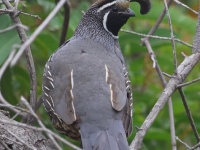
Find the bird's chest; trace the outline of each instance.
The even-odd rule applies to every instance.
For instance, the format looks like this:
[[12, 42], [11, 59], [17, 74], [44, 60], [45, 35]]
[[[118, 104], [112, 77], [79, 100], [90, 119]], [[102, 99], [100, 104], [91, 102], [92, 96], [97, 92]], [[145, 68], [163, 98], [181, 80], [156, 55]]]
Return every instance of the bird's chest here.
[[[82, 121], [85, 120], [96, 121], [97, 116], [101, 122], [106, 118], [110, 118], [119, 117], [114, 110], [114, 100], [116, 103], [116, 108], [121, 110], [124, 105], [126, 100], [125, 81], [123, 73], [123, 64], [121, 59], [114, 50], [115, 49], [109, 50], [99, 44], [95, 44], [94, 42], [89, 41], [79, 42], [73, 43], [69, 43], [66, 47], [62, 49], [55, 55], [53, 59], [58, 61], [58, 65], [53, 67], [56, 68], [54, 73], [58, 80], [63, 79], [62, 85], [65, 89], [64, 85], [68, 79], [73, 80], [73, 89], [70, 90], [73, 94], [73, 101], [76, 112]], [[73, 70], [73, 75], [70, 74], [70, 78], [66, 76]], [[93, 113], [100, 114], [94, 117]], [[57, 56], [60, 59], [56, 59]], [[60, 86], [59, 84], [54, 86]], [[64, 60], [62, 62], [59, 60]]]

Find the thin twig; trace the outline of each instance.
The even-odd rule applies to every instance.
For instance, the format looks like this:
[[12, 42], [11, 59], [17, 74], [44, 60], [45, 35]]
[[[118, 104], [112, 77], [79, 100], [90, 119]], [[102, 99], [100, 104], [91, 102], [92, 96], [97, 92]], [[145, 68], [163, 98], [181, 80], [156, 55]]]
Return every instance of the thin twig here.
[[[160, 36], [152, 35], [143, 34], [132, 31], [128, 31], [128, 30], [121, 29], [120, 31], [127, 33], [128, 33], [140, 36], [147, 38], [150, 38], [162, 40], [170, 40], [171, 42], [172, 38], [168, 37], [164, 37]], [[194, 47], [190, 44], [179, 39], [175, 38], [174, 40], [177, 42], [187, 46], [191, 48], [192, 48]], [[144, 38], [143, 42], [145, 40]]]
[[189, 150], [194, 150], [199, 147], [200, 147], [200, 142], [195, 145], [196, 146], [191, 147], [191, 149]]
[[42, 131], [50, 134], [55, 137], [55, 138], [59, 140], [65, 144], [71, 147], [76, 150], [81, 150], [80, 148], [67, 141], [61, 137], [50, 130], [46, 128], [39, 128], [35, 127], [25, 124], [17, 122], [16, 123], [4, 120], [0, 120], [0, 123], [2, 123], [15, 126], [23, 128], [25, 128], [37, 131]]
[[[69, 0], [67, 0], [65, 4], [64, 5], [64, 19], [62, 29], [60, 38], [60, 42], [59, 45], [61, 46], [66, 40], [66, 38], [68, 30], [70, 15], [70, 4]], [[55, 0], [57, 1], [59, 0]]]
[[194, 83], [200, 81], [200, 77], [198, 78], [193, 80], [179, 85], [176, 87], [180, 88], [178, 87], [183, 87]]
[[172, 94], [176, 91], [176, 86], [182, 83], [188, 75], [192, 70], [195, 65], [199, 62], [200, 58], [200, 53], [195, 53], [197, 54], [193, 54], [190, 56], [186, 57], [182, 63], [181, 63], [177, 69], [177, 70], [178, 75], [177, 78], [171, 78], [154, 106], [149, 114], [146, 118], [141, 127], [140, 126], [141, 130], [138, 131], [130, 146], [131, 150], [135, 150], [139, 148], [141, 146], [143, 139], [146, 134], [146, 133], [150, 128], [152, 124], [158, 115], [165, 105], [165, 104], [169, 99]]
[[14, 8], [17, 9], [18, 8], [19, 0], [15, 0], [14, 3]]
[[169, 78], [176, 78], [176, 76], [168, 74], [169, 73], [163, 72], [162, 71], [163, 75], [164, 75]]
[[37, 15], [30, 14], [25, 12], [20, 11], [20, 15], [21, 14], [33, 17], [38, 19], [41, 20], [41, 18]]
[[3, 107], [3, 108], [7, 108], [11, 109], [14, 108], [20, 111], [18, 113], [24, 112], [29, 113], [31, 113], [26, 109], [24, 109], [21, 107], [14, 106], [10, 104], [9, 105], [7, 104], [0, 104], [0, 108]]
[[171, 40], [173, 53], [174, 59], [173, 58], [174, 62], [174, 71], [176, 75], [177, 63], [177, 58], [176, 49], [174, 37], [173, 28], [170, 15], [167, 2], [168, 1], [164, 0], [164, 4], [166, 9], [166, 12], [168, 19], [170, 30]]
[[20, 27], [24, 29], [24, 30], [28, 30], [29, 28], [27, 26], [20, 24], [15, 24], [15, 25], [5, 28], [7, 29], [0, 30], [0, 33], [3, 33], [11, 30], [17, 27]]
[[189, 7], [178, 0], [175, 0], [173, 1], [180, 5], [188, 9], [194, 13], [194, 14], [198, 15], [198, 12]]
[[[30, 90], [30, 102], [31, 106], [35, 111], [36, 101], [36, 84], [37, 86], [36, 75], [35, 68], [33, 59], [30, 47], [30, 45], [27, 45], [26, 49], [25, 47], [25, 54], [27, 62], [30, 78], [31, 87]], [[24, 29], [20, 27], [16, 27], [18, 34], [23, 44], [24, 43], [26, 42], [28, 38]], [[18, 11], [14, 12], [9, 14], [11, 18], [15, 24], [22, 24], [20, 19], [17, 14], [18, 14]], [[10, 4], [8, 0], [2, 0], [6, 7], [6, 8], [15, 11], [13, 10], [17, 10]], [[31, 117], [31, 116], [29, 116], [27, 121], [30, 125], [33, 121]]]
[[[153, 35], [158, 28], [164, 17], [166, 13], [166, 7], [165, 7], [162, 12], [158, 19], [157, 20], [155, 24], [151, 29], [148, 34], [149, 35]], [[171, 3], [172, 5], [173, 0], [169, 0], [168, 3], [168, 7], [170, 7]]]
[[189, 149], [191, 149], [190, 146], [177, 137], [176, 136], [176, 140], [183, 144], [184, 145]]
[[22, 113], [11, 105], [11, 104], [6, 101], [2, 95], [1, 91], [0, 93], [0, 102], [8, 106], [9, 106], [11, 107], [7, 107], [14, 112], [19, 114], [23, 117], [26, 115]]
[[32, 43], [35, 39], [42, 31], [48, 24], [51, 20], [56, 14], [64, 4], [67, 1], [65, 0], [60, 0], [57, 5], [54, 9], [49, 15], [43, 22], [34, 32], [25, 43], [23, 43], [18, 52], [14, 58], [11, 63], [11, 66], [14, 66], [21, 56], [26, 48]]
[[[153, 60], [152, 60], [154, 65], [153, 66], [155, 65], [156, 70], [158, 75], [159, 75], [161, 82], [164, 88], [166, 88], [164, 87], [168, 84], [167, 83], [166, 79], [165, 79], [162, 71], [156, 59], [156, 56], [152, 48], [148, 39], [145, 38], [142, 40], [146, 40], [142, 42], [146, 45], [146, 46], [150, 56], [152, 56]], [[171, 138], [172, 150], [176, 150], [177, 149], [176, 146], [175, 130], [174, 119], [173, 107], [172, 100], [173, 99], [169, 98], [168, 103], [169, 112], [170, 124]]]
[[0, 69], [0, 81], [6, 69], [9, 65], [13, 58], [16, 50], [15, 49], [13, 50], [12, 51], [9, 55], [7, 59], [4, 63], [2, 67]]
[[[10, 54], [7, 59], [4, 63], [2, 67], [0, 69], [0, 81], [2, 77], [2, 76], [4, 73], [6, 69], [9, 65], [12, 60], [15, 53], [15, 48]], [[15, 108], [5, 100], [0, 90], [0, 99], [1, 103], [6, 104], [4, 105], [10, 106], [9, 109], [16, 113], [19, 113], [21, 115], [23, 114], [18, 110]]]
[[[32, 116], [33, 115], [34, 116], [38, 123], [42, 128], [46, 128], [44, 125], [35, 113], [34, 111], [30, 106], [27, 101], [24, 97], [21, 97], [21, 100], [24, 105], [28, 108]], [[62, 150], [62, 149], [55, 140], [52, 136], [51, 134], [47, 134], [48, 136], [56, 147], [60, 150]]]
[[200, 142], [200, 138], [195, 124], [190, 110], [188, 106], [186, 98], [184, 93], [182, 89], [183, 88], [178, 88], [179, 93], [182, 99], [183, 104], [185, 108], [187, 116], [189, 120], [191, 126], [193, 130], [195, 138], [196, 138], [197, 143], [199, 143]]

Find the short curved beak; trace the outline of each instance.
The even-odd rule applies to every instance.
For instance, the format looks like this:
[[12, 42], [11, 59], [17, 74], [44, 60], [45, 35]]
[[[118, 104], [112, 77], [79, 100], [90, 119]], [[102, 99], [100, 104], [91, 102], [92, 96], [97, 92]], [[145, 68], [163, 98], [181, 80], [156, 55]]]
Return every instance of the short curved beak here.
[[130, 17], [134, 17], [135, 15], [134, 11], [129, 8], [128, 8], [126, 13], [128, 13], [126, 14]]

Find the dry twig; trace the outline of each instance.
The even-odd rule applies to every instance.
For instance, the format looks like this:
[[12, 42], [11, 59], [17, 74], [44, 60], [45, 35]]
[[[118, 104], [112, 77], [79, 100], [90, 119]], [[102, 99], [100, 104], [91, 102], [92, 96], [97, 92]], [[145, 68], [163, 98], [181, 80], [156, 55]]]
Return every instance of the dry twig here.
[[[35, 111], [36, 101], [36, 84], [37, 86], [36, 79], [36, 75], [34, 63], [30, 47], [30, 45], [29, 45], [25, 48], [26, 54], [26, 58], [29, 72], [31, 85], [30, 94], [30, 102], [31, 106]], [[9, 14], [11, 18], [15, 24], [22, 24], [19, 17], [15, 14], [18, 14], [18, 11], [12, 6], [8, 0], [2, 0], [7, 9], [12, 10], [13, 10], [13, 12]], [[18, 26], [16, 28], [20, 38], [23, 44], [24, 43], [26, 42], [28, 38], [24, 29]], [[30, 123], [30, 125], [33, 121], [30, 115], [28, 118], [28, 123]]]

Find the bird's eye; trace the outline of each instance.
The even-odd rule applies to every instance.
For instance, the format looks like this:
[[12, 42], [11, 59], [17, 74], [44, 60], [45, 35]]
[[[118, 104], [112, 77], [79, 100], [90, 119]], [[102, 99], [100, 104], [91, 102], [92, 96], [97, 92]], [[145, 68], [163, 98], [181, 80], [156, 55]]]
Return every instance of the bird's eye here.
[[111, 10], [114, 12], [118, 12], [118, 8], [116, 7], [115, 7]]

